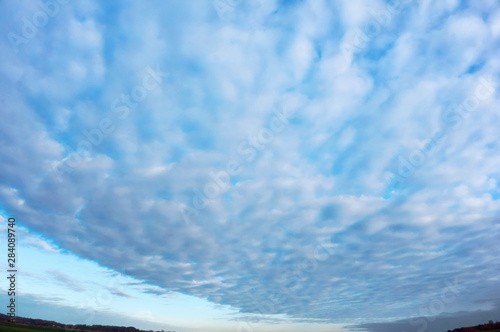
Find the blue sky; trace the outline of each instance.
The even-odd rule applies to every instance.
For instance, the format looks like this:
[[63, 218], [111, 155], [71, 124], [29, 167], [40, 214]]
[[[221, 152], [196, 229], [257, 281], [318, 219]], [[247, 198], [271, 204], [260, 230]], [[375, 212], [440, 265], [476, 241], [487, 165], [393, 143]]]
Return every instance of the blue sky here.
[[[19, 315], [74, 323], [133, 325], [140, 328], [185, 331], [439, 331], [500, 317], [499, 221], [500, 201], [499, 91], [500, 7], [496, 1], [423, 0], [249, 1], [245, 0], [185, 1], [44, 1], [0, 1], [0, 112], [0, 208], [3, 241], [8, 217], [16, 217], [19, 231]], [[7, 283], [0, 285], [2, 301], [7, 301]]]

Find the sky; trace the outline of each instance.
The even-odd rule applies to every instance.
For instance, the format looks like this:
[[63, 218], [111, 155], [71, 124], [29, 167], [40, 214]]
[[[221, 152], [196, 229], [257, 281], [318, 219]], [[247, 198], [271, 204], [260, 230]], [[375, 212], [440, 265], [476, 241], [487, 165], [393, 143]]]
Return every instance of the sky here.
[[[436, 332], [500, 319], [500, 146], [498, 142], [500, 121], [500, 4], [495, 0], [390, 0], [193, 0], [137, 1], [0, 0], [0, 243], [7, 248], [7, 219], [16, 218], [18, 316], [55, 320], [67, 324], [103, 324], [182, 332], [327, 332]], [[0, 284], [0, 303], [8, 303], [6, 280]], [[1, 266], [6, 271], [7, 249]]]

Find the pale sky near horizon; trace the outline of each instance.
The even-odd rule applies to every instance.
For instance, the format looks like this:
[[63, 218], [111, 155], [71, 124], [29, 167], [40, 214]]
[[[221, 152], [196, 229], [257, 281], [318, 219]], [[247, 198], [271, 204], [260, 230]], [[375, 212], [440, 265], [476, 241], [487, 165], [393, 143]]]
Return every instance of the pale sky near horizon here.
[[[0, 196], [1, 268], [6, 269], [7, 218], [16, 217], [18, 266], [18, 315], [70, 323], [122, 325], [181, 332], [269, 332], [290, 331], [437, 332], [500, 318], [500, 148], [499, 142], [500, 4], [493, 0], [401, 0], [193, 0], [137, 1], [0, 0]], [[0, 306], [8, 302], [7, 281], [0, 283]]]

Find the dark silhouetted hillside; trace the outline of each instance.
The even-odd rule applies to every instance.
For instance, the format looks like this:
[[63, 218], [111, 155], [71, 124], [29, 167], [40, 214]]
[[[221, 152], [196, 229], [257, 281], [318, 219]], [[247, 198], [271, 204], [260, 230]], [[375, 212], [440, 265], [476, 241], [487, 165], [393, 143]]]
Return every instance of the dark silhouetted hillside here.
[[[36, 319], [21, 317], [17, 316], [16, 319], [16, 324], [19, 324], [32, 326], [39, 327], [56, 328], [66, 330], [85, 331], [108, 332], [155, 332], [151, 330], [149, 331], [142, 330], [132, 327], [111, 326], [103, 325], [84, 325], [80, 324], [76, 325], [68, 325], [60, 323], [54, 321], [50, 321], [41, 319]], [[8, 322], [10, 318], [9, 316], [0, 313], [0, 322]], [[166, 332], [176, 332], [174, 331], [163, 331]]]
[[448, 332], [474, 332], [485, 331], [489, 331], [493, 332], [494, 331], [498, 331], [500, 332], [500, 322], [493, 323], [495, 322], [491, 321], [487, 324], [484, 324], [471, 327], [465, 327], [459, 328], [452, 330], [448, 330]]

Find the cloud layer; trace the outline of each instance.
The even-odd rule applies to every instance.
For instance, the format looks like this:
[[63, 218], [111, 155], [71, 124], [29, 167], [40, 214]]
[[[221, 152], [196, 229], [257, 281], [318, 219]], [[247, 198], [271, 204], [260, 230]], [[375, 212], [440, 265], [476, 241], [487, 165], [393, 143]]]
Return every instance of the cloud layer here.
[[[500, 232], [498, 114], [500, 7], [493, 1], [399, 2], [347, 1], [225, 1], [198, 1], [196, 6], [181, 2], [44, 2], [2, 2], [0, 84], [2, 121], [0, 125], [0, 197], [2, 208], [30, 229], [52, 239], [59, 246], [107, 267], [164, 288], [230, 305], [245, 313], [284, 314], [297, 318], [343, 323], [409, 317], [479, 309], [494, 303], [490, 293], [500, 286], [498, 265]], [[431, 304], [447, 295], [443, 308]], [[448, 289], [450, 282], [457, 288], [452, 298]]]

